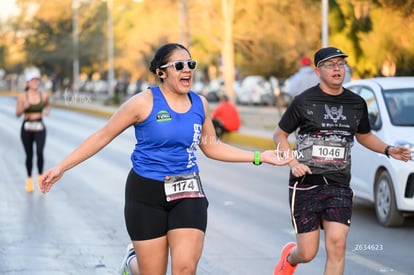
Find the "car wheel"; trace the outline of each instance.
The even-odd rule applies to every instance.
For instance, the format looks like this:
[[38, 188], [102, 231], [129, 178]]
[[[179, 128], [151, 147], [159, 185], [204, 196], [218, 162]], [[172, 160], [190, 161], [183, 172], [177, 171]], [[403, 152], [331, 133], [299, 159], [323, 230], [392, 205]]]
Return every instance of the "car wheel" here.
[[378, 220], [381, 225], [388, 227], [393, 227], [402, 225], [404, 221], [404, 218], [398, 210], [396, 205], [395, 192], [393, 187], [393, 183], [387, 171], [383, 171], [376, 182], [375, 187], [375, 205], [376, 215]]

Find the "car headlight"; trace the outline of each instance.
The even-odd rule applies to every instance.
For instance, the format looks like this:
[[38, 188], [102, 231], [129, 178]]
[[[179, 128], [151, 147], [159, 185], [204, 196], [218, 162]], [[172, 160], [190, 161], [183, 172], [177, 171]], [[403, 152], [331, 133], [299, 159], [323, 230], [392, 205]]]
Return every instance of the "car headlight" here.
[[414, 161], [414, 144], [410, 142], [406, 141], [398, 141], [394, 144], [397, 146], [401, 146], [409, 149], [411, 153], [411, 161]]

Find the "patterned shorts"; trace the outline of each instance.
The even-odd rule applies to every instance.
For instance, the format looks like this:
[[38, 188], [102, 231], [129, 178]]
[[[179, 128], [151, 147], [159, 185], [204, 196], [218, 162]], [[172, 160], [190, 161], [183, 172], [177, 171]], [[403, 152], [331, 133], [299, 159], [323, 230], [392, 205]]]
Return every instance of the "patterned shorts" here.
[[350, 187], [324, 184], [325, 185], [316, 185], [304, 187], [300, 186], [290, 187], [289, 192], [289, 196], [292, 218], [292, 223], [296, 233], [304, 233], [314, 231], [320, 228], [323, 229], [322, 220], [337, 222], [350, 226], [352, 211], [352, 202], [354, 193]]

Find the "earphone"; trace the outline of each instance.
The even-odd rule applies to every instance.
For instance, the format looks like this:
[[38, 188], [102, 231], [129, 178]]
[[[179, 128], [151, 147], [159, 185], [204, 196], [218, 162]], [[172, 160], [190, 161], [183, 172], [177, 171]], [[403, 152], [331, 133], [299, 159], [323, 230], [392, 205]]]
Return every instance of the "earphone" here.
[[158, 74], [159, 78], [160, 77], [164, 74], [162, 71], [159, 71]]

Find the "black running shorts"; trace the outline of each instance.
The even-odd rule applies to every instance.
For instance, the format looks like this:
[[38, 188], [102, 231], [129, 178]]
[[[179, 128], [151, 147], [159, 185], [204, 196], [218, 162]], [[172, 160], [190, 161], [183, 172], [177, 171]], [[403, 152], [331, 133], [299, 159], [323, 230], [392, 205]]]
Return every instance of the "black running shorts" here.
[[352, 208], [353, 192], [351, 188], [347, 186], [342, 186], [323, 184], [324, 185], [304, 186], [299, 185], [295, 187], [290, 187], [289, 192], [289, 196], [292, 218], [292, 223], [296, 233], [304, 233], [314, 231], [320, 228], [323, 229], [322, 220], [337, 222], [350, 226], [352, 213]]
[[165, 236], [169, 230], [180, 228], [194, 228], [205, 232], [207, 224], [207, 214], [208, 202], [206, 198], [194, 198], [180, 199], [169, 202], [167, 202], [164, 190], [164, 182], [154, 180], [142, 177], [138, 175], [131, 169], [126, 182], [125, 197], [125, 205], [124, 212], [127, 230], [132, 241], [146, 240]]

